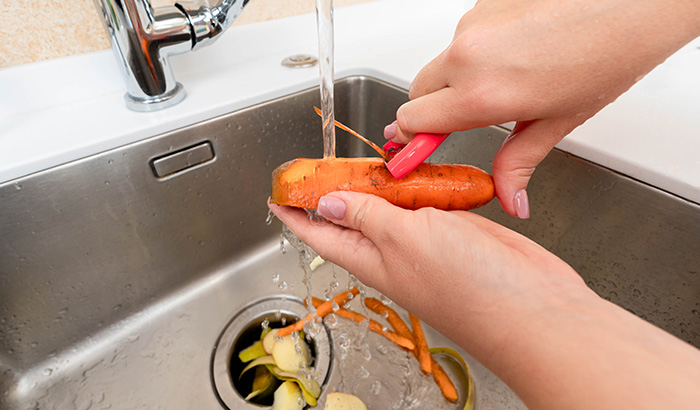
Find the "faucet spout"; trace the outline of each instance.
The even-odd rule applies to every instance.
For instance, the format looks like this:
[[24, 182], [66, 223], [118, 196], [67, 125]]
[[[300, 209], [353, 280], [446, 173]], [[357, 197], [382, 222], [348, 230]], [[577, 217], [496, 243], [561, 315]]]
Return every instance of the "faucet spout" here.
[[181, 102], [185, 97], [184, 87], [175, 80], [168, 58], [173, 55], [197, 49], [212, 43], [240, 14], [249, 0], [220, 0], [216, 6], [209, 7], [206, 0], [193, 3], [179, 3], [172, 6], [153, 8], [148, 0], [94, 0], [111, 40], [113, 50], [126, 85], [127, 91], [124, 97], [128, 108], [137, 111], [152, 111], [166, 108]]

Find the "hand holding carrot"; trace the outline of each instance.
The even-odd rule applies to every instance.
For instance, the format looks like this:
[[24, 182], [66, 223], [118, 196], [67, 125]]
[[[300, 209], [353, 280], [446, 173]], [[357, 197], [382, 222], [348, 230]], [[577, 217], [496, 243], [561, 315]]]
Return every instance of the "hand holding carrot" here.
[[582, 280], [568, 265], [527, 238], [474, 214], [461, 211], [446, 212], [428, 208], [415, 211], [402, 210], [375, 196], [351, 192], [335, 192], [321, 198], [317, 211], [332, 222], [311, 222], [303, 210], [270, 204], [270, 209], [300, 238], [326, 259], [354, 273], [362, 282], [379, 290], [457, 343], [511, 386], [531, 409], [591, 409], [591, 396], [601, 408], [659, 408], [692, 409], [700, 399], [696, 383], [700, 378], [700, 351], [620, 308], [601, 299], [586, 287]]

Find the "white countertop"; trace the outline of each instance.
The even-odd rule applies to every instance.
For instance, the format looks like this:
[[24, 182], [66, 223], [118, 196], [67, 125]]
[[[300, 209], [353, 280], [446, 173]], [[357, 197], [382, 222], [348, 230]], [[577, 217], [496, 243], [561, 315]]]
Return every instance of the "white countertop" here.
[[[284, 19], [231, 28], [213, 46], [171, 58], [176, 79], [184, 85], [188, 95], [183, 102], [171, 108], [153, 113], [136, 113], [127, 109], [122, 98], [125, 88], [110, 50], [0, 70], [0, 184], [52, 167], [242, 108], [318, 84], [318, 69], [288, 69], [279, 64], [284, 57], [301, 53], [317, 55], [315, 15], [305, 15]], [[575, 131], [558, 146], [564, 150], [699, 203], [700, 197], [700, 39], [696, 39], [665, 62], [616, 101]], [[369, 75], [406, 87], [421, 67], [441, 51], [450, 42], [456, 22], [474, 1], [434, 0], [429, 3], [417, 0], [383, 0], [335, 10], [336, 79], [355, 73]]]

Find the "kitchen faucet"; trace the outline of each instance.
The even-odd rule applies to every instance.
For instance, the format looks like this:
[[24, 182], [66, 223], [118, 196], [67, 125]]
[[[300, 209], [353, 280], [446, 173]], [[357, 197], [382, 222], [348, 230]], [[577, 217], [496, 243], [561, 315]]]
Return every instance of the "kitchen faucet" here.
[[217, 0], [216, 6], [209, 6], [208, 0], [201, 0], [190, 3], [178, 3], [173, 6], [153, 8], [148, 0], [93, 0], [103, 19], [119, 68], [126, 83], [127, 91], [124, 97], [128, 108], [137, 111], [155, 111], [175, 105], [184, 99], [185, 95], [184, 87], [175, 80], [168, 60], [169, 56], [197, 49], [213, 43], [224, 30], [238, 17], [249, 0]]

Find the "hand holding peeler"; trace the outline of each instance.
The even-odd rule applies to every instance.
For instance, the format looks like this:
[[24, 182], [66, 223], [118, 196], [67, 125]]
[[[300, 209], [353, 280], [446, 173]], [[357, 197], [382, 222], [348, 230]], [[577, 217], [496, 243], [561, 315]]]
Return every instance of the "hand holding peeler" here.
[[407, 144], [399, 144], [392, 141], [387, 142], [382, 148], [392, 159], [386, 163], [388, 171], [397, 179], [401, 179], [427, 159], [450, 134], [423, 134], [418, 134]]

